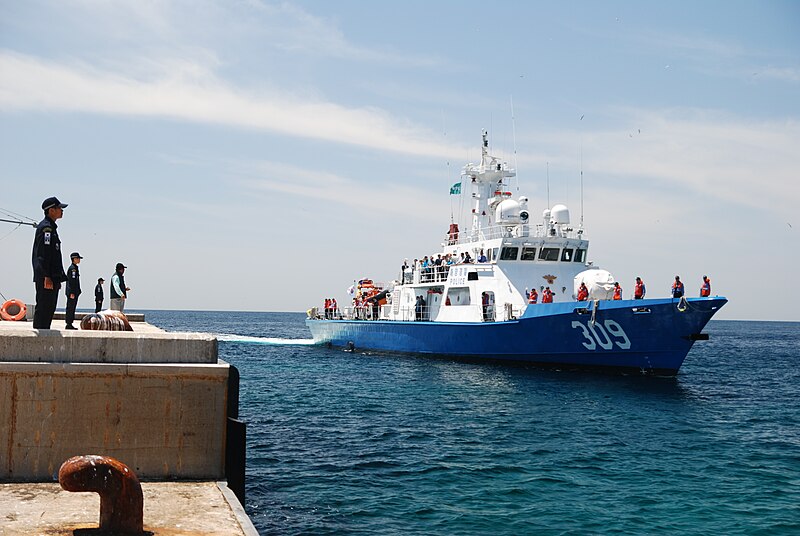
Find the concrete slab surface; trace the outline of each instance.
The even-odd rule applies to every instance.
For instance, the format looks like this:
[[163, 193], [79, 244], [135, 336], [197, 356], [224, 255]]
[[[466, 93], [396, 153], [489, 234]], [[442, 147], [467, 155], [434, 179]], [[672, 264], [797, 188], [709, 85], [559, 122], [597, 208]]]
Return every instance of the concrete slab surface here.
[[[0, 330], [28, 330], [33, 331], [33, 321], [21, 321], [17, 322], [11, 321], [4, 321], [0, 320]], [[130, 323], [135, 332], [164, 332], [166, 331], [148, 323], [133, 321], [129, 318]], [[65, 322], [61, 314], [61, 318], [55, 317], [51, 324], [51, 330], [65, 331]], [[76, 316], [75, 326], [79, 325], [79, 320]]]
[[[144, 529], [158, 536], [196, 535], [255, 536], [257, 532], [236, 499], [224, 483], [213, 482], [142, 482], [144, 498]], [[30, 535], [71, 536], [76, 529], [92, 529], [99, 527], [99, 495], [91, 492], [68, 492], [63, 490], [58, 483], [8, 483], [0, 485], [0, 536]]]
[[212, 335], [204, 333], [178, 332], [168, 332], [144, 322], [130, 322], [134, 332], [82, 330], [66, 330], [64, 320], [53, 320], [50, 330], [34, 330], [31, 322], [0, 321], [0, 362], [51, 362], [114, 363], [216, 363], [218, 352], [217, 339]]

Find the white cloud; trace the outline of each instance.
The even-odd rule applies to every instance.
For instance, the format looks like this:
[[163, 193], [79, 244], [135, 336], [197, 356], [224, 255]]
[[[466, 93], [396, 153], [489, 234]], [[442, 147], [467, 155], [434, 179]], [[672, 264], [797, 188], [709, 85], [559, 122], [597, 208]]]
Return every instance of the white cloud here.
[[339, 211], [346, 210], [366, 216], [373, 216], [379, 207], [381, 215], [392, 214], [394, 218], [408, 216], [411, 206], [417, 223], [423, 222], [440, 223], [441, 218], [442, 200], [432, 197], [430, 191], [388, 182], [377, 182], [367, 185], [362, 182], [329, 172], [318, 171], [279, 162], [260, 161], [238, 166], [237, 174], [245, 178], [239, 180], [243, 187], [254, 192], [275, 192], [296, 198], [322, 200]]
[[138, 78], [81, 64], [65, 65], [3, 50], [0, 54], [0, 109], [7, 111], [17, 110], [36, 111], [50, 110], [131, 116], [159, 117], [264, 130], [295, 136], [352, 144], [381, 150], [422, 156], [463, 155], [465, 150], [437, 142], [440, 136], [397, 119], [374, 107], [350, 108], [322, 100], [299, 99], [290, 93], [280, 91], [249, 93], [230, 86], [216, 77], [204, 66], [181, 60], [165, 64], [178, 65], [178, 69], [168, 69], [160, 61], [158, 71], [145, 78], [140, 72]]
[[[786, 216], [795, 213], [800, 203], [800, 184], [797, 180], [798, 156], [797, 149], [800, 145], [800, 121], [793, 119], [769, 120], [752, 120], [712, 111], [695, 109], [673, 110], [619, 109], [615, 113], [616, 118], [611, 126], [590, 132], [555, 131], [543, 136], [525, 138], [526, 146], [545, 147], [551, 163], [551, 174], [558, 167], [571, 170], [575, 167], [576, 146], [582, 142], [585, 175], [599, 178], [616, 187], [626, 187], [625, 182], [635, 187], [643, 183], [656, 190], [676, 189], [686, 195], [700, 196], [709, 202], [718, 201], [733, 202], [739, 206], [778, 212]], [[528, 168], [541, 168], [542, 155], [521, 154], [520, 163]]]
[[793, 67], [765, 67], [764, 69], [759, 69], [754, 73], [756, 76], [794, 83], [800, 82], [800, 69]]

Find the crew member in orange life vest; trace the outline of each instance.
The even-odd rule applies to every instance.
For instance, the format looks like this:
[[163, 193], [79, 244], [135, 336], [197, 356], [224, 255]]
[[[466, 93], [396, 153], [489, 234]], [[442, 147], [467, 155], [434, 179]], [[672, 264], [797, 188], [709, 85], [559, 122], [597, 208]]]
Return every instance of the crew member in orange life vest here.
[[543, 292], [542, 303], [552, 303], [553, 301], [553, 294], [548, 285]]
[[700, 296], [703, 297], [709, 297], [711, 292], [711, 287], [710, 280], [705, 274], [703, 277], [703, 283], [700, 290]]
[[682, 282], [681, 283], [680, 278], [677, 274], [675, 277], [675, 281], [672, 286], [672, 298], [679, 298], [683, 297], [684, 293], [684, 286]]
[[588, 298], [589, 292], [588, 294], [588, 289], [583, 281], [582, 281], [577, 294], [577, 301], [586, 301]]
[[535, 288], [532, 288], [529, 294], [529, 304], [536, 304], [538, 300], [538, 294]]
[[646, 291], [645, 285], [640, 277], [636, 277], [635, 289], [634, 294], [634, 299], [644, 299]]
[[614, 289], [613, 300], [622, 300], [622, 289], [617, 281], [614, 284]]

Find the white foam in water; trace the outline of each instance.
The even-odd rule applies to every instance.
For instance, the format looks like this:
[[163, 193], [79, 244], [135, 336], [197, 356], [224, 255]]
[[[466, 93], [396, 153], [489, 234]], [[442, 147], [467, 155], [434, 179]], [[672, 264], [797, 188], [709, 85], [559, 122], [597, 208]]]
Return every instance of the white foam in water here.
[[218, 340], [228, 342], [232, 342], [256, 344], [279, 345], [314, 345], [314, 339], [296, 339], [278, 338], [262, 337], [246, 336], [230, 334], [215, 334]]

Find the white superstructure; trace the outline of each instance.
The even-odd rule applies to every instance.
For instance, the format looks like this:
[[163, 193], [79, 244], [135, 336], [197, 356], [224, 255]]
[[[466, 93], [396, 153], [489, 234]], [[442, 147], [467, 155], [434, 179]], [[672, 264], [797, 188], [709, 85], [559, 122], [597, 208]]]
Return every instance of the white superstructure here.
[[[531, 223], [527, 196], [513, 198], [507, 181], [516, 175], [514, 170], [488, 152], [488, 135], [484, 130], [481, 160], [479, 164], [466, 164], [461, 175], [461, 194], [469, 197], [472, 207], [472, 224], [468, 231], [461, 232], [453, 225], [442, 245], [442, 265], [425, 267], [419, 263], [405, 271], [387, 289], [386, 304], [380, 307], [379, 318], [383, 320], [453, 322], [503, 321], [518, 318], [529, 305], [529, 290], [536, 288], [540, 305], [547, 287], [553, 292], [553, 302], [575, 301], [576, 284], [581, 280], [604, 280], [612, 276], [587, 262], [588, 240], [583, 238], [583, 228], [572, 228], [569, 209], [561, 203], [543, 211], [541, 223]], [[472, 263], [462, 263], [462, 256], [468, 254]], [[596, 270], [599, 277], [586, 277]], [[455, 260], [452, 265], [445, 262], [448, 257]], [[370, 308], [368, 316], [372, 317], [376, 309]], [[579, 273], [591, 270], [577, 278]]]

